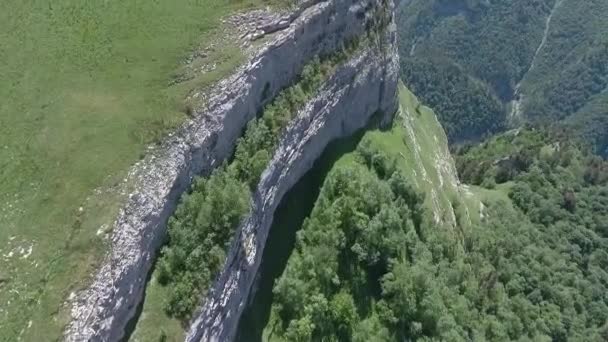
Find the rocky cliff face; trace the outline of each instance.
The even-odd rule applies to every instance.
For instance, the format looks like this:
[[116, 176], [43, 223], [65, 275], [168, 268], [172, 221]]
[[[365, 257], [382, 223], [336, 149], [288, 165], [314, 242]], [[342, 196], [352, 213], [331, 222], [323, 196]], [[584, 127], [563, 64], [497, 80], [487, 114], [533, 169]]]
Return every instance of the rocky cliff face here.
[[[350, 135], [364, 126], [375, 113], [381, 114], [384, 122], [388, 121], [396, 111], [396, 89], [398, 77], [398, 61], [394, 45], [387, 45], [387, 49], [367, 47], [339, 69], [314, 98], [298, 115], [288, 128], [271, 162], [263, 174], [254, 196], [252, 213], [244, 222], [233, 244], [225, 268], [210, 296], [204, 300], [203, 308], [192, 324], [186, 341], [231, 341], [234, 337], [238, 322], [248, 298], [261, 261], [262, 254], [276, 208], [287, 191], [309, 170], [331, 140]], [[384, 38], [391, 43], [394, 33], [389, 33]]]
[[[305, 64], [314, 56], [328, 54], [339, 49], [342, 44], [362, 35], [374, 25], [376, 11], [392, 4], [375, 0], [304, 1], [292, 12], [260, 28], [261, 32], [274, 32], [270, 38], [250, 60], [232, 76], [221, 82], [212, 90], [208, 106], [197, 110], [196, 116], [165, 142], [159, 152], [150, 155], [131, 172], [136, 188], [121, 211], [114, 225], [109, 251], [89, 287], [80, 292], [71, 303], [72, 320], [66, 328], [65, 339], [69, 341], [116, 341], [122, 338], [128, 321], [133, 317], [142, 297], [147, 275], [166, 232], [166, 221], [174, 210], [179, 197], [186, 189], [195, 175], [207, 173], [229, 156], [246, 123], [281, 89], [292, 83]], [[369, 47], [343, 66], [292, 124], [283, 139], [272, 163], [265, 172], [254, 201], [253, 214], [241, 229], [237, 241], [231, 252], [227, 266], [189, 335], [189, 340], [225, 338], [232, 335], [242, 308], [239, 304], [245, 299], [258, 266], [267, 232], [273, 212], [283, 195], [310, 166], [331, 139], [351, 133], [365, 124], [372, 113], [381, 110], [387, 113], [394, 112], [398, 62], [395, 47], [394, 28], [392, 22], [379, 39], [384, 41], [383, 47]]]

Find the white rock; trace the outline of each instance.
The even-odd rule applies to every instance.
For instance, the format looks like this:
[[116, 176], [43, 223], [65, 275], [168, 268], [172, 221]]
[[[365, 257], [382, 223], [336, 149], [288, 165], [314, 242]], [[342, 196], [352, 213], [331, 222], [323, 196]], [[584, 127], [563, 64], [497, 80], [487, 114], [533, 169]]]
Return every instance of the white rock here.
[[385, 119], [397, 110], [396, 95], [398, 72], [398, 59], [394, 45], [386, 52], [379, 52], [376, 47], [368, 48], [345, 65], [338, 68], [337, 72], [320, 91], [316, 98], [309, 102], [287, 129], [271, 162], [262, 175], [253, 203], [252, 215], [247, 218], [235, 236], [243, 237], [238, 241], [234, 241], [223, 270], [209, 297], [203, 300], [203, 307], [193, 321], [186, 338], [187, 342], [202, 341], [228, 341], [233, 340], [244, 305], [249, 300], [250, 292], [260, 264], [263, 250], [274, 213], [282, 197], [309, 169], [331, 140], [350, 135], [365, 125], [373, 114], [378, 110], [386, 113]]

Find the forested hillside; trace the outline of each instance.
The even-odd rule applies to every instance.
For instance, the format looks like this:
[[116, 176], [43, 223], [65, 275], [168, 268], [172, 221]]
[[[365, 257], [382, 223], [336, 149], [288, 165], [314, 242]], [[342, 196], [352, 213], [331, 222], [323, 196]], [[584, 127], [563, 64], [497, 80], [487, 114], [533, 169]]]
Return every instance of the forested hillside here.
[[[414, 121], [409, 123], [397, 119], [391, 131], [366, 133], [356, 151], [341, 158], [327, 176], [314, 208], [298, 233], [294, 250], [283, 273], [274, 284], [271, 314], [262, 338], [271, 341], [381, 341], [396, 340], [453, 341], [487, 340], [496, 341], [522, 340], [541, 341], [605, 341], [608, 337], [608, 225], [608, 164], [587, 152], [562, 131], [554, 132], [531, 130], [512, 131], [475, 146], [461, 148], [456, 157], [461, 178], [470, 184], [463, 193], [452, 193], [451, 208], [466, 207], [475, 220], [468, 221], [459, 214], [455, 226], [434, 220], [432, 206], [423, 198], [430, 193], [416, 185], [423, 177], [407, 170], [418, 167], [414, 160], [409, 166], [400, 160], [417, 148], [404, 136], [406, 147], [401, 154], [384, 146], [382, 142], [399, 133], [402, 125], [418, 125], [422, 116], [414, 114]], [[470, 198], [483, 201], [477, 212]]]
[[605, 122], [608, 76], [608, 2], [601, 0], [547, 0], [481, 1], [413, 0], [402, 2], [398, 15], [403, 78], [416, 94], [437, 111], [451, 141], [472, 140], [526, 120], [541, 124], [562, 120], [571, 127], [583, 132], [601, 153], [605, 153], [607, 131]]
[[522, 113], [532, 121], [540, 124], [553, 120], [564, 120], [568, 125], [583, 133], [588, 140], [594, 144], [601, 155], [608, 156], [608, 126], [605, 121], [608, 116], [608, 30], [608, 2], [601, 0], [593, 0], [579, 1], [563, 0], [555, 12], [544, 48], [539, 52], [534, 66], [521, 82], [521, 103]]

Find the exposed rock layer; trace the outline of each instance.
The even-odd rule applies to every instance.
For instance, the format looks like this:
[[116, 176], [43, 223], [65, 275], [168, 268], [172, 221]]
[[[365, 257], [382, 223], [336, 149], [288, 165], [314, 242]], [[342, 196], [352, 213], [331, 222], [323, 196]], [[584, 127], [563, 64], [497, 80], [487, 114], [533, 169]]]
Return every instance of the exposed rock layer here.
[[331, 140], [350, 135], [364, 126], [375, 113], [380, 112], [386, 122], [397, 109], [396, 92], [398, 77], [398, 64], [393, 25], [385, 33], [382, 46], [368, 46], [348, 62], [339, 68], [313, 100], [309, 102], [287, 129], [271, 162], [263, 174], [253, 198], [252, 212], [242, 225], [230, 251], [225, 268], [209, 297], [205, 299], [203, 308], [193, 322], [186, 338], [187, 342], [200, 341], [233, 341], [240, 317], [248, 300], [254, 280], [261, 262], [263, 251], [275, 211], [284, 195], [311, 167]]
[[[289, 17], [288, 23], [276, 23], [277, 31], [243, 67], [212, 90], [208, 106], [197, 111], [194, 119], [184, 124], [182, 128], [166, 141], [158, 152], [150, 155], [137, 167], [131, 171], [136, 190], [130, 197], [115, 222], [108, 253], [93, 278], [91, 285], [79, 293], [71, 303], [72, 320], [66, 328], [64, 336], [67, 341], [116, 341], [122, 338], [126, 324], [133, 316], [142, 297], [146, 278], [159, 247], [165, 237], [167, 220], [174, 210], [179, 197], [188, 186], [195, 175], [207, 173], [220, 162], [229, 156], [246, 123], [253, 118], [266, 102], [294, 80], [305, 64], [314, 56], [328, 54], [338, 49], [344, 43], [363, 34], [373, 24], [373, 9], [383, 5], [375, 0], [329, 0], [324, 2], [304, 1]], [[388, 99], [395, 94], [382, 78], [388, 67], [384, 65], [381, 57], [368, 51], [366, 62], [357, 64], [363, 76], [355, 77], [355, 65], [351, 65], [349, 72], [344, 72], [338, 88], [350, 95], [339, 95], [341, 107], [353, 111], [348, 113], [337, 111], [337, 116], [356, 115], [344, 121], [337, 135], [345, 134], [364, 122], [369, 111], [390, 107]], [[326, 128], [320, 127], [314, 137], [329, 134], [327, 139], [314, 138], [310, 143], [318, 149], [338, 129], [332, 124]], [[312, 155], [298, 162], [305, 170], [316, 154], [314, 147]], [[396, 82], [396, 57], [390, 57], [391, 67]], [[326, 94], [326, 106], [332, 107], [331, 98]], [[349, 100], [361, 107], [344, 105]], [[378, 93], [380, 88], [385, 89], [381, 99]], [[269, 170], [264, 179], [274, 174]], [[251, 229], [246, 228], [242, 230], [246, 235]], [[356, 82], [351, 87], [346, 84], [350, 81]], [[369, 103], [363, 100], [374, 97]], [[262, 182], [261, 189], [269, 184]], [[370, 91], [362, 93], [356, 89]], [[348, 74], [355, 79], [348, 80]]]

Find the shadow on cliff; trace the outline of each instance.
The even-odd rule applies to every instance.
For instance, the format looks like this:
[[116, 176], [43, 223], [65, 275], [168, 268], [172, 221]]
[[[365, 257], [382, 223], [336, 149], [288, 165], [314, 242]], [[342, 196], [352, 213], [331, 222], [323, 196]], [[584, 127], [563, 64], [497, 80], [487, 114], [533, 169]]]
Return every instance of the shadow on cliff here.
[[350, 136], [334, 140], [330, 142], [308, 172], [296, 183], [282, 199], [275, 213], [267, 242], [264, 249], [259, 273], [254, 285], [254, 295], [240, 319], [235, 340], [239, 342], [261, 342], [263, 332], [269, 321], [273, 297], [272, 291], [276, 279], [282, 275], [295, 244], [297, 231], [299, 231], [304, 221], [309, 215], [318, 197], [320, 190], [327, 175], [337, 160], [343, 155], [354, 151], [367, 130], [378, 128], [379, 115], [375, 115], [367, 126]]

